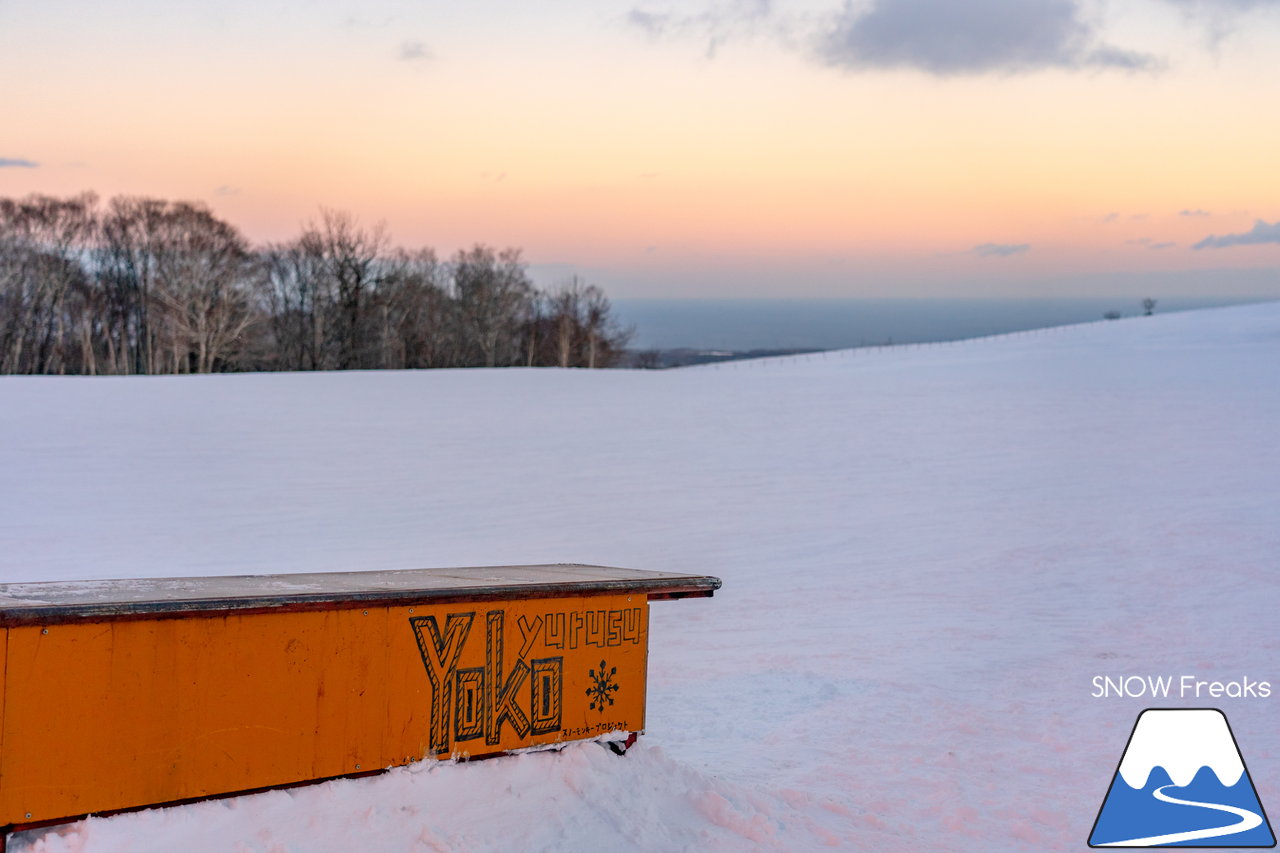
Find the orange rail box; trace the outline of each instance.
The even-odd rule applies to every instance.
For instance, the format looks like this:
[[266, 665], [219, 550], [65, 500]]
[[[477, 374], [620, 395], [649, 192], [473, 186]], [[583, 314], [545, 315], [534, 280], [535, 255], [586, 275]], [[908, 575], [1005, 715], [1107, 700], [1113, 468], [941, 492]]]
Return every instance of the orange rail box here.
[[721, 582], [711, 577], [577, 565], [553, 565], [258, 576], [0, 584], [0, 827], [13, 827], [369, 772], [430, 758], [468, 757], [644, 730], [649, 599], [712, 595]]

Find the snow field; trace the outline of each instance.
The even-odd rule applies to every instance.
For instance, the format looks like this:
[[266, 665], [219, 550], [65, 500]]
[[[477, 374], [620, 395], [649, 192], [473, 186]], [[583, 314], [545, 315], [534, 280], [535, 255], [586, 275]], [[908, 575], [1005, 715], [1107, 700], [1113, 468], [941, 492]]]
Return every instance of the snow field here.
[[[594, 745], [459, 766], [416, 766], [372, 778], [104, 819], [14, 838], [14, 850], [555, 850], [624, 849], [1081, 850], [1142, 701], [1091, 698], [1093, 675], [1191, 673], [1208, 678], [1280, 680], [1276, 667], [1280, 532], [1280, 304], [1264, 304], [1108, 322], [938, 346], [856, 351], [664, 372], [512, 370], [141, 378], [0, 378], [0, 578], [13, 581], [573, 561], [720, 575], [725, 587], [714, 599], [653, 604], [647, 734], [624, 760]], [[1222, 700], [1265, 806], [1277, 799], [1280, 764], [1272, 700]]]

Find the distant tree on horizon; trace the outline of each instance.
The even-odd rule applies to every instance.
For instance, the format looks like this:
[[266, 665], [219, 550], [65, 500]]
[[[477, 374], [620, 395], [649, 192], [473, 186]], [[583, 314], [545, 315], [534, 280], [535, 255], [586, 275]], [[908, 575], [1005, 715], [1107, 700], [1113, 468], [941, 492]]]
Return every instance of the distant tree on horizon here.
[[346, 212], [325, 209], [294, 239], [257, 248], [202, 203], [122, 196], [100, 206], [94, 193], [64, 199], [35, 195], [20, 200], [0, 199], [0, 373], [156, 374], [268, 370], [323, 370], [497, 366], [609, 367], [620, 361], [631, 332], [617, 324], [604, 291], [575, 277], [548, 294], [533, 286], [518, 248], [496, 249], [478, 243], [442, 264], [431, 249], [393, 247], [382, 223], [367, 228]]
[[73, 373], [76, 365], [86, 359], [85, 347], [91, 347], [93, 318], [98, 309], [83, 261], [97, 230], [96, 196], [87, 193], [64, 200], [36, 194], [20, 200], [0, 199], [0, 373]]
[[459, 250], [452, 259], [449, 268], [450, 281], [462, 338], [461, 343], [468, 363], [488, 367], [524, 364], [524, 329], [535, 309], [535, 289], [527, 274], [518, 249], [496, 250], [480, 243], [468, 250]]

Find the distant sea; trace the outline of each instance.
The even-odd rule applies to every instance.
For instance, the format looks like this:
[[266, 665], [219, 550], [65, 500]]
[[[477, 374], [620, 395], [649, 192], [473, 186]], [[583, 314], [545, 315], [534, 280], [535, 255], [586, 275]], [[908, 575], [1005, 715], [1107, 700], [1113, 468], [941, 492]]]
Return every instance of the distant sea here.
[[[1057, 299], [614, 299], [613, 308], [621, 321], [636, 328], [631, 349], [672, 349], [683, 348], [729, 350], [778, 349], [833, 349], [882, 344], [945, 341], [1097, 320], [1112, 311], [1128, 317], [1142, 314], [1139, 298], [1075, 298]], [[1193, 298], [1158, 300], [1155, 311], [1161, 313], [1259, 301], [1254, 299]]]

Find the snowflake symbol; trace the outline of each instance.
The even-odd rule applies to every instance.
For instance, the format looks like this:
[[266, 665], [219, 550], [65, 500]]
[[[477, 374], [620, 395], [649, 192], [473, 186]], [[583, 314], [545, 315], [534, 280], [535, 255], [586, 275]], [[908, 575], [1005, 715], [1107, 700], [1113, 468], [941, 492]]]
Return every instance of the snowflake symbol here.
[[611, 667], [606, 671], [606, 662], [601, 660], [598, 671], [594, 669], [589, 670], [589, 676], [592, 680], [592, 685], [585, 691], [587, 696], [592, 697], [590, 708], [599, 710], [603, 713], [606, 703], [610, 705], [614, 704], [614, 700], [611, 694], [619, 689], [619, 685], [612, 680], [617, 672], [617, 667]]

